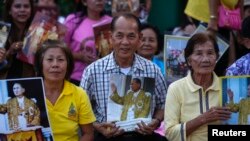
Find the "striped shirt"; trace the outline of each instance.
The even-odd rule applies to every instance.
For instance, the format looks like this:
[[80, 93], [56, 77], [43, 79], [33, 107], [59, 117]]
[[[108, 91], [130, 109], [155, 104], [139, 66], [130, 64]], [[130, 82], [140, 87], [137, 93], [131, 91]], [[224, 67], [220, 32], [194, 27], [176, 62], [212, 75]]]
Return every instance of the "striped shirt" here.
[[[87, 92], [90, 98], [94, 112], [98, 122], [107, 122], [107, 109], [109, 93], [110, 77], [113, 74], [122, 74], [121, 69], [116, 63], [113, 51], [112, 53], [103, 58], [98, 60], [87, 67], [83, 73], [80, 86], [84, 88]], [[164, 109], [165, 99], [167, 88], [165, 80], [161, 72], [159, 67], [154, 64], [150, 61], [143, 58], [135, 54], [133, 64], [129, 73], [129, 74], [138, 77], [147, 77], [155, 79], [155, 87], [153, 99], [152, 110], [151, 108], [152, 114], [155, 109]]]

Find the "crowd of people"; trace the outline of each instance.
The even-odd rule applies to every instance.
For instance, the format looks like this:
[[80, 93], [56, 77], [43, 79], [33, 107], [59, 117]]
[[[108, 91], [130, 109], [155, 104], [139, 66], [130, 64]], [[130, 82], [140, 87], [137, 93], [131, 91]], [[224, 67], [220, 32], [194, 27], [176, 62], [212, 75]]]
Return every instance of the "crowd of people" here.
[[[187, 76], [167, 85], [164, 68], [164, 62], [155, 56], [163, 51], [163, 36], [157, 27], [140, 19], [139, 15], [129, 11], [123, 11], [113, 17], [105, 12], [105, 0], [79, 0], [75, 11], [68, 15], [63, 23], [67, 29], [64, 39], [48, 39], [37, 46], [34, 65], [23, 62], [16, 57], [22, 51], [23, 41], [34, 16], [35, 5], [33, 0], [6, 0], [4, 4], [4, 21], [12, 24], [11, 28], [5, 47], [0, 49], [0, 79], [5, 79], [33, 77], [42, 77], [44, 84], [46, 103], [50, 123], [55, 141], [63, 140], [102, 141], [178, 141], [182, 140], [203, 141], [208, 140], [208, 124], [221, 124], [230, 118], [231, 112], [243, 112], [239, 108], [232, 111], [229, 107], [220, 105], [220, 93], [219, 76], [229, 76], [250, 75], [250, 13], [250, 0], [234, 0], [230, 1], [224, 0], [208, 0], [204, 1], [196, 0], [189, 0], [184, 11], [187, 25], [176, 28], [174, 34], [190, 37], [184, 50], [184, 57], [189, 70]], [[120, 116], [121, 120], [126, 120], [129, 113], [135, 118], [146, 117], [151, 113], [152, 117], [149, 123], [139, 122], [134, 131], [126, 131], [116, 125], [116, 121], [107, 121], [108, 102], [110, 98], [124, 107]], [[98, 58], [95, 45], [93, 25], [107, 20], [111, 22], [111, 33], [110, 41], [113, 51], [102, 58]], [[25, 90], [20, 83], [15, 83], [13, 88], [16, 98], [10, 99], [6, 105], [0, 105], [0, 113], [7, 113], [10, 117], [11, 101], [23, 102], [28, 101], [29, 105], [33, 109], [28, 126], [39, 125], [40, 115], [39, 109], [32, 100], [27, 99], [24, 94]], [[242, 20], [240, 30], [232, 29], [218, 26], [218, 9], [220, 5], [233, 9], [240, 7]], [[131, 91], [121, 96], [117, 90], [119, 84], [111, 84], [111, 78], [114, 74], [135, 76], [131, 81]], [[142, 90], [143, 82], [135, 77], [147, 77], [155, 79], [153, 93], [147, 94]], [[219, 47], [216, 40], [218, 34], [228, 41], [229, 48], [219, 61]], [[195, 28], [202, 23], [207, 27], [206, 32], [192, 34]], [[146, 109], [135, 109], [138, 104], [132, 104], [128, 97], [142, 102]], [[151, 0], [144, 0], [148, 13], [151, 6]], [[55, 0], [42, 1], [37, 4], [50, 3], [55, 7]], [[231, 105], [237, 105], [232, 102], [233, 92], [228, 90]], [[86, 47], [93, 51], [91, 55], [86, 51]], [[250, 115], [249, 110], [245, 110], [243, 114]], [[129, 0], [129, 6], [136, 0]], [[15, 129], [14, 125], [10, 125], [10, 129]], [[146, 99], [151, 97], [151, 101]], [[25, 113], [31, 113], [24, 110]], [[146, 113], [139, 113], [145, 111]]]

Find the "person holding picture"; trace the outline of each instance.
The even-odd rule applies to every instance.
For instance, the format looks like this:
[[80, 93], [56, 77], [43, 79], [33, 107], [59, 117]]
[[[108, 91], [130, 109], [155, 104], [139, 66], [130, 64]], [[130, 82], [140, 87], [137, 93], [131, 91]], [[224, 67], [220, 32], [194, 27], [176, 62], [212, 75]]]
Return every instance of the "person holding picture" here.
[[219, 79], [214, 72], [216, 61], [219, 55], [219, 49], [215, 39], [212, 35], [205, 33], [197, 33], [192, 36], [188, 41], [184, 53], [185, 59], [188, 66], [190, 70], [187, 76], [172, 83], [169, 86], [166, 98], [164, 120], [166, 131], [165, 133], [167, 138], [172, 141], [188, 140], [197, 141], [204, 141], [208, 140], [208, 124], [222, 124], [222, 120], [226, 120], [230, 118], [231, 113], [227, 107], [222, 107], [220, 104], [220, 94]]
[[[48, 111], [49, 118], [55, 141], [64, 141], [68, 140], [73, 141], [93, 141], [93, 129], [92, 124], [96, 119], [93, 113], [88, 96], [84, 90], [68, 81], [69, 78], [74, 67], [74, 63], [72, 54], [70, 50], [64, 42], [59, 40], [48, 40], [41, 44], [41, 45], [38, 49], [35, 56], [35, 65], [37, 72], [37, 76], [42, 77], [44, 81], [45, 94], [46, 98], [46, 104]], [[81, 134], [77, 131], [80, 130]]]

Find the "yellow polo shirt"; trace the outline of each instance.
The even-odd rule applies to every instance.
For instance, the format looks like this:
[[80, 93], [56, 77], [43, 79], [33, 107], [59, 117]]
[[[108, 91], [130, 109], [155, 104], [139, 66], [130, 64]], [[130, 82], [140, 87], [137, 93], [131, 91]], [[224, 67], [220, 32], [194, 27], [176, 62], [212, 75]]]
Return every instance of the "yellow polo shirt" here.
[[53, 135], [55, 141], [78, 141], [79, 139], [78, 131], [79, 127], [79, 124], [88, 124], [94, 122], [96, 119], [93, 113], [91, 105], [88, 97], [86, 93], [82, 88], [78, 87], [67, 81], [64, 81], [64, 87], [62, 92], [54, 105], [47, 99], [46, 100], [46, 104], [48, 109], [49, 119], [50, 124], [52, 129]]
[[[187, 138], [186, 136], [186, 122], [187, 122], [197, 117], [203, 113], [207, 111], [212, 107], [221, 105], [221, 97], [220, 93], [219, 80], [217, 76], [213, 72], [213, 82], [211, 86], [205, 91], [203, 90], [201, 86], [195, 84], [192, 79], [190, 71], [187, 76], [170, 84], [167, 94], [165, 106], [164, 123], [165, 121], [166, 136], [168, 140], [175, 141], [206, 141], [208, 136], [207, 137], [208, 132], [207, 125], [204, 125], [200, 127], [195, 131], [191, 133]], [[218, 124], [221, 122], [217, 121], [209, 124]]]

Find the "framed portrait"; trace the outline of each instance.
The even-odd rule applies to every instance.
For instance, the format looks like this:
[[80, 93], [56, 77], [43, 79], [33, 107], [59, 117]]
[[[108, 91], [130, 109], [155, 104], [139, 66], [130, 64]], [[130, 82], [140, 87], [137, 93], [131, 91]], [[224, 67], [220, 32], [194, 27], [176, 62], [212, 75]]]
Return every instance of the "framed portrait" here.
[[53, 140], [52, 132], [51, 130], [47, 112], [45, 101], [45, 96], [43, 83], [43, 79], [39, 77], [34, 77], [32, 78], [12, 79], [0, 80], [0, 136], [0, 140], [38, 140], [36, 141]]
[[100, 59], [101, 58], [107, 55], [113, 51], [113, 49], [110, 41], [111, 39], [111, 20], [106, 20], [100, 23], [96, 24], [93, 25], [94, 36], [95, 38], [95, 43], [97, 55]]
[[0, 21], [0, 48], [4, 48], [9, 34], [11, 28], [11, 24], [6, 22]]
[[118, 15], [122, 13], [132, 13], [136, 15], [140, 14], [139, 13], [140, 4], [140, 0], [112, 0], [112, 15], [113, 17]]
[[[185, 77], [188, 71], [189, 70], [184, 57], [184, 50], [188, 41], [191, 38], [189, 37], [184, 36], [168, 35], [164, 35], [164, 65], [167, 83], [167, 85], [179, 79]], [[219, 61], [221, 57], [225, 52], [228, 49], [229, 45], [228, 43], [218, 36], [217, 37], [217, 42], [219, 49], [219, 56], [217, 60], [217, 62]], [[206, 27], [202, 25], [199, 25], [194, 33], [204, 32], [206, 31]]]
[[152, 99], [154, 95], [154, 78], [140, 77], [130, 76], [116, 74], [112, 75], [111, 74], [110, 83], [110, 89], [108, 101], [107, 120], [107, 121], [116, 123], [116, 125], [120, 127], [126, 131], [134, 131], [137, 126], [137, 123], [143, 122], [147, 123], [151, 122], [151, 121], [153, 113], [152, 105], [151, 107], [153, 101]]
[[250, 123], [250, 76], [227, 76], [225, 77], [221, 77], [221, 84], [222, 92], [221, 90], [222, 101], [222, 106], [226, 106], [229, 107], [230, 111], [232, 112], [231, 117], [229, 120], [225, 121], [226, 124], [232, 124], [249, 125]]
[[38, 46], [48, 39], [55, 40], [60, 39], [62, 40], [63, 39], [67, 29], [66, 28], [63, 24], [59, 23], [56, 19], [38, 11], [35, 15], [29, 28], [28, 31], [25, 36], [23, 43], [22, 52], [21, 52], [17, 54], [17, 58], [22, 61], [33, 65], [34, 63], [34, 56], [38, 48]]
[[187, 75], [188, 68], [185, 61], [184, 54], [184, 50], [188, 41], [189, 37], [176, 36], [172, 35], [165, 35], [164, 38], [164, 65], [167, 83], [168, 85], [173, 82]]

